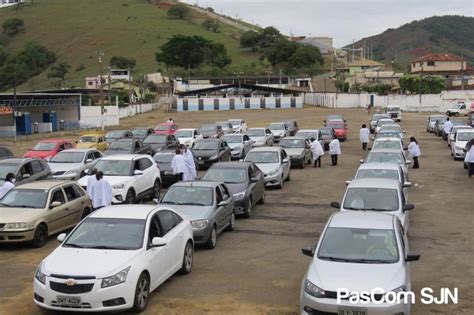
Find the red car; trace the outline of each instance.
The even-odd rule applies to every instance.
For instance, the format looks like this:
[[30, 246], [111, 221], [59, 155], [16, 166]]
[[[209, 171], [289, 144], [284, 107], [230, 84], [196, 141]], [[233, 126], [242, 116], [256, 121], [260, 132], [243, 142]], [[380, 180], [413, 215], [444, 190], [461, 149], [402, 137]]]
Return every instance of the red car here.
[[31, 150], [26, 153], [23, 157], [28, 158], [36, 157], [46, 159], [53, 157], [58, 153], [66, 149], [70, 149], [75, 147], [74, 144], [69, 141], [61, 139], [51, 139], [49, 140], [44, 140], [37, 143]]
[[346, 141], [348, 132], [347, 125], [343, 120], [330, 120], [324, 124], [328, 127], [334, 128], [333, 129], [337, 138], [341, 141]]
[[157, 126], [156, 126], [154, 130], [155, 134], [170, 135], [174, 135], [178, 128], [177, 124], [175, 123], [171, 123], [165, 122], [167, 123], [162, 123]]

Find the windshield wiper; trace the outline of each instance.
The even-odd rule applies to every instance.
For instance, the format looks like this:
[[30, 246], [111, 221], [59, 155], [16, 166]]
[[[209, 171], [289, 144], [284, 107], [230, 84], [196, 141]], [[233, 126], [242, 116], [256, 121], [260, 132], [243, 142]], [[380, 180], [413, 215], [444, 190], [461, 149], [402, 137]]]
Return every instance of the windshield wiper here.
[[62, 246], [68, 247], [81, 248], [85, 248], [84, 246], [77, 244], [71, 243], [67, 243]]
[[333, 261], [342, 262], [349, 262], [353, 260], [343, 258], [328, 256], [320, 256], [322, 257], [317, 257], [320, 259]]
[[163, 201], [159, 203], [164, 204], [171, 204], [182, 205], [182, 203], [180, 203], [172, 201]]
[[348, 261], [360, 263], [382, 263], [386, 264], [390, 263], [390, 261], [379, 259], [369, 259], [362, 258], [358, 259], [348, 259]]
[[190, 202], [186, 203], [182, 203], [182, 205], [193, 205], [200, 206], [204, 206], [207, 204], [193, 202]]
[[99, 246], [91, 246], [85, 247], [83, 248], [92, 249], [102, 249], [119, 250], [126, 250], [130, 248], [115, 246], [111, 246], [101, 245]]

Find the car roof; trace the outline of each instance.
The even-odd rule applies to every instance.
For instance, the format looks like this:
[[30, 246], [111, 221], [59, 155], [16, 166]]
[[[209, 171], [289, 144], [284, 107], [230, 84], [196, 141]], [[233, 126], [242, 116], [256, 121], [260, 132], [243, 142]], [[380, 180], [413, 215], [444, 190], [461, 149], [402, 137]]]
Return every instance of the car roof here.
[[247, 131], [250, 130], [258, 130], [263, 129], [264, 130], [269, 128], [265, 127], [251, 127], [253, 128], [248, 128]]
[[157, 124], [160, 126], [161, 125], [165, 126], [169, 126], [176, 125], [176, 123], [172, 122], [165, 122]]
[[108, 131], [111, 132], [129, 132], [129, 130], [110, 130], [112, 131]]
[[351, 228], [376, 229], [385, 229], [392, 230], [394, 225], [393, 222], [396, 217], [392, 215], [388, 214], [374, 212], [368, 211], [351, 211], [347, 212], [337, 212], [332, 215], [328, 224], [328, 227]]
[[399, 164], [386, 162], [384, 163], [373, 162], [369, 162], [360, 165], [358, 170], [370, 170], [374, 169], [381, 170], [400, 170], [400, 168]]
[[282, 141], [283, 139], [296, 140], [304, 140], [308, 139], [307, 137], [297, 136], [288, 136], [283, 138], [282, 137]]
[[379, 137], [374, 140], [374, 142], [393, 142], [391, 141], [396, 142], [400, 142], [401, 144], [401, 139], [396, 137]]
[[222, 183], [221, 182], [213, 181], [193, 180], [195, 181], [181, 181], [174, 184], [171, 186], [186, 187], [208, 187], [212, 188], [217, 186]]
[[35, 181], [27, 183], [21, 185], [16, 187], [18, 189], [42, 189], [44, 190], [49, 189], [62, 185], [66, 183], [74, 183], [73, 181], [69, 181], [51, 180], [43, 180], [41, 181]]
[[149, 157], [148, 155], [140, 154], [119, 154], [115, 155], [112, 155], [103, 157], [102, 160], [133, 160], [139, 158], [145, 157]]
[[67, 152], [72, 152], [85, 153], [91, 151], [97, 151], [96, 149], [90, 148], [86, 148], [80, 149], [82, 148], [76, 149], [78, 148], [75, 148], [71, 149], [67, 149], [60, 152], [58, 153]]
[[70, 142], [70, 141], [63, 139], [44, 139], [46, 140], [41, 140], [38, 142], [46, 142], [57, 143], [66, 142]]
[[37, 160], [41, 160], [38, 158], [30, 158], [12, 157], [14, 158], [9, 158], [4, 160], [0, 160], [0, 163], [11, 164], [20, 164], [24, 163], [28, 161]]
[[328, 123], [334, 122], [337, 123], [344, 123], [344, 120], [340, 119], [331, 119], [326, 122]]
[[249, 151], [252, 152], [279, 152], [283, 149], [282, 148], [278, 146], [274, 146], [270, 147], [268, 146], [264, 146], [266, 147], [261, 147], [253, 148]]
[[373, 152], [378, 153], [376, 152], [381, 153], [398, 153], [403, 154], [403, 152], [401, 150], [397, 149], [372, 149], [370, 153], [369, 151], [369, 154]]
[[157, 151], [153, 156], [158, 155], [162, 155], [175, 154], [175, 150], [159, 150], [161, 151]]
[[[355, 179], [351, 180], [348, 186], [348, 190], [350, 188], [381, 188], [394, 189], [398, 189], [400, 188], [400, 184], [398, 180], [385, 178], [362, 178], [360, 179]], [[381, 163], [379, 164], [383, 164], [385, 163]]]
[[198, 129], [195, 128], [180, 128], [176, 131], [194, 131]]
[[221, 162], [215, 163], [210, 167], [213, 168], [221, 168], [229, 169], [242, 168], [246, 168], [251, 165], [253, 164], [253, 162], [241, 161], [235, 161], [233, 162]]
[[100, 209], [92, 213], [88, 218], [107, 218], [130, 219], [146, 219], [151, 212], [155, 210], [167, 210], [174, 211], [169, 208], [155, 205], [150, 205], [135, 204], [131, 205], [118, 205], [108, 206]]
[[472, 126], [464, 125], [457, 125], [453, 126], [453, 129], [473, 129]]
[[460, 129], [463, 130], [459, 132], [466, 133], [474, 133], [474, 129], [464, 129], [466, 130]]
[[298, 130], [297, 134], [301, 132], [317, 132], [320, 130], [318, 129], [299, 129], [299, 132]]
[[222, 140], [218, 138], [219, 139], [214, 139], [207, 138], [199, 140], [199, 142], [218, 142], [222, 141]]
[[81, 137], [86, 136], [100, 136], [98, 137], [105, 135], [102, 133], [84, 133], [86, 134], [82, 134]]

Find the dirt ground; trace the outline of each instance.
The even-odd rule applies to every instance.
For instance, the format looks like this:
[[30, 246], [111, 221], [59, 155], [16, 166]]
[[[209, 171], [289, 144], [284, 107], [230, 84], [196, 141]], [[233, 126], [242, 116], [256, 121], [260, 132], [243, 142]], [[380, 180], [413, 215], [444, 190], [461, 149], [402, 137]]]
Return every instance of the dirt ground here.
[[[305, 108], [300, 110], [273, 110], [226, 112], [176, 113], [171, 114], [180, 127], [198, 127], [201, 123], [233, 118], [244, 118], [250, 127], [264, 126], [269, 122], [287, 118], [297, 119], [301, 128], [315, 128], [321, 126], [326, 115], [334, 112], [342, 113], [348, 121], [350, 130], [349, 140], [342, 144], [342, 154], [338, 167], [330, 167], [330, 156], [324, 155], [322, 169], [309, 168], [292, 170], [291, 181], [281, 190], [268, 190], [266, 205], [255, 207], [251, 219], [238, 219], [235, 232], [221, 234], [215, 251], [196, 249], [194, 269], [190, 275], [173, 277], [153, 293], [146, 314], [297, 314], [301, 281], [311, 259], [301, 254], [301, 248], [315, 243], [333, 210], [328, 206], [331, 201], [340, 201], [346, 187], [344, 181], [352, 177], [359, 165], [359, 159], [366, 157], [357, 138], [360, 125], [367, 122], [369, 116], [362, 110], [332, 110], [317, 108]], [[420, 159], [421, 169], [410, 171], [410, 179], [414, 184], [407, 197], [416, 207], [411, 214], [410, 249], [421, 253], [421, 260], [412, 264], [412, 288], [418, 296], [421, 288], [430, 287], [438, 294], [440, 288], [459, 289], [459, 304], [439, 305], [423, 305], [418, 297], [412, 314], [472, 314], [474, 308], [473, 267], [473, 223], [474, 181], [468, 178], [461, 162], [452, 160], [445, 141], [425, 131], [425, 115], [404, 113], [402, 125], [407, 137], [414, 135], [419, 141], [423, 155]], [[44, 248], [34, 249], [23, 246], [0, 246], [0, 314], [54, 314], [37, 309], [32, 300], [32, 283], [35, 267], [59, 244], [52, 236]], [[125, 120], [120, 128], [139, 126], [154, 126], [168, 117], [165, 113], [154, 112]], [[31, 143], [12, 147], [16, 154], [22, 154]], [[70, 139], [78, 139], [73, 134]]]

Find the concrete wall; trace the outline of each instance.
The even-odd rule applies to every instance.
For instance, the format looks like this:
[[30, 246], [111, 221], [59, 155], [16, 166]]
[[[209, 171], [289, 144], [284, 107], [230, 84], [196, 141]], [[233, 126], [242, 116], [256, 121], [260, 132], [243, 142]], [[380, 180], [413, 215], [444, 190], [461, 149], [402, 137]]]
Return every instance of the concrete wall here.
[[291, 108], [303, 108], [303, 97], [299, 96], [300, 97], [265, 97], [243, 98], [185, 98], [187, 99], [179, 98], [177, 101], [177, 112], [188, 111], [201, 111], [224, 110], [260, 109]]
[[[138, 114], [148, 112], [159, 108], [159, 103], [150, 103], [152, 104], [132, 105], [125, 107], [120, 108], [117, 106], [104, 106], [105, 111], [103, 116], [104, 122], [104, 126], [116, 126], [120, 124], [120, 119], [134, 116]], [[101, 127], [102, 125], [101, 106], [81, 106], [81, 118], [80, 123], [82, 127]]]

